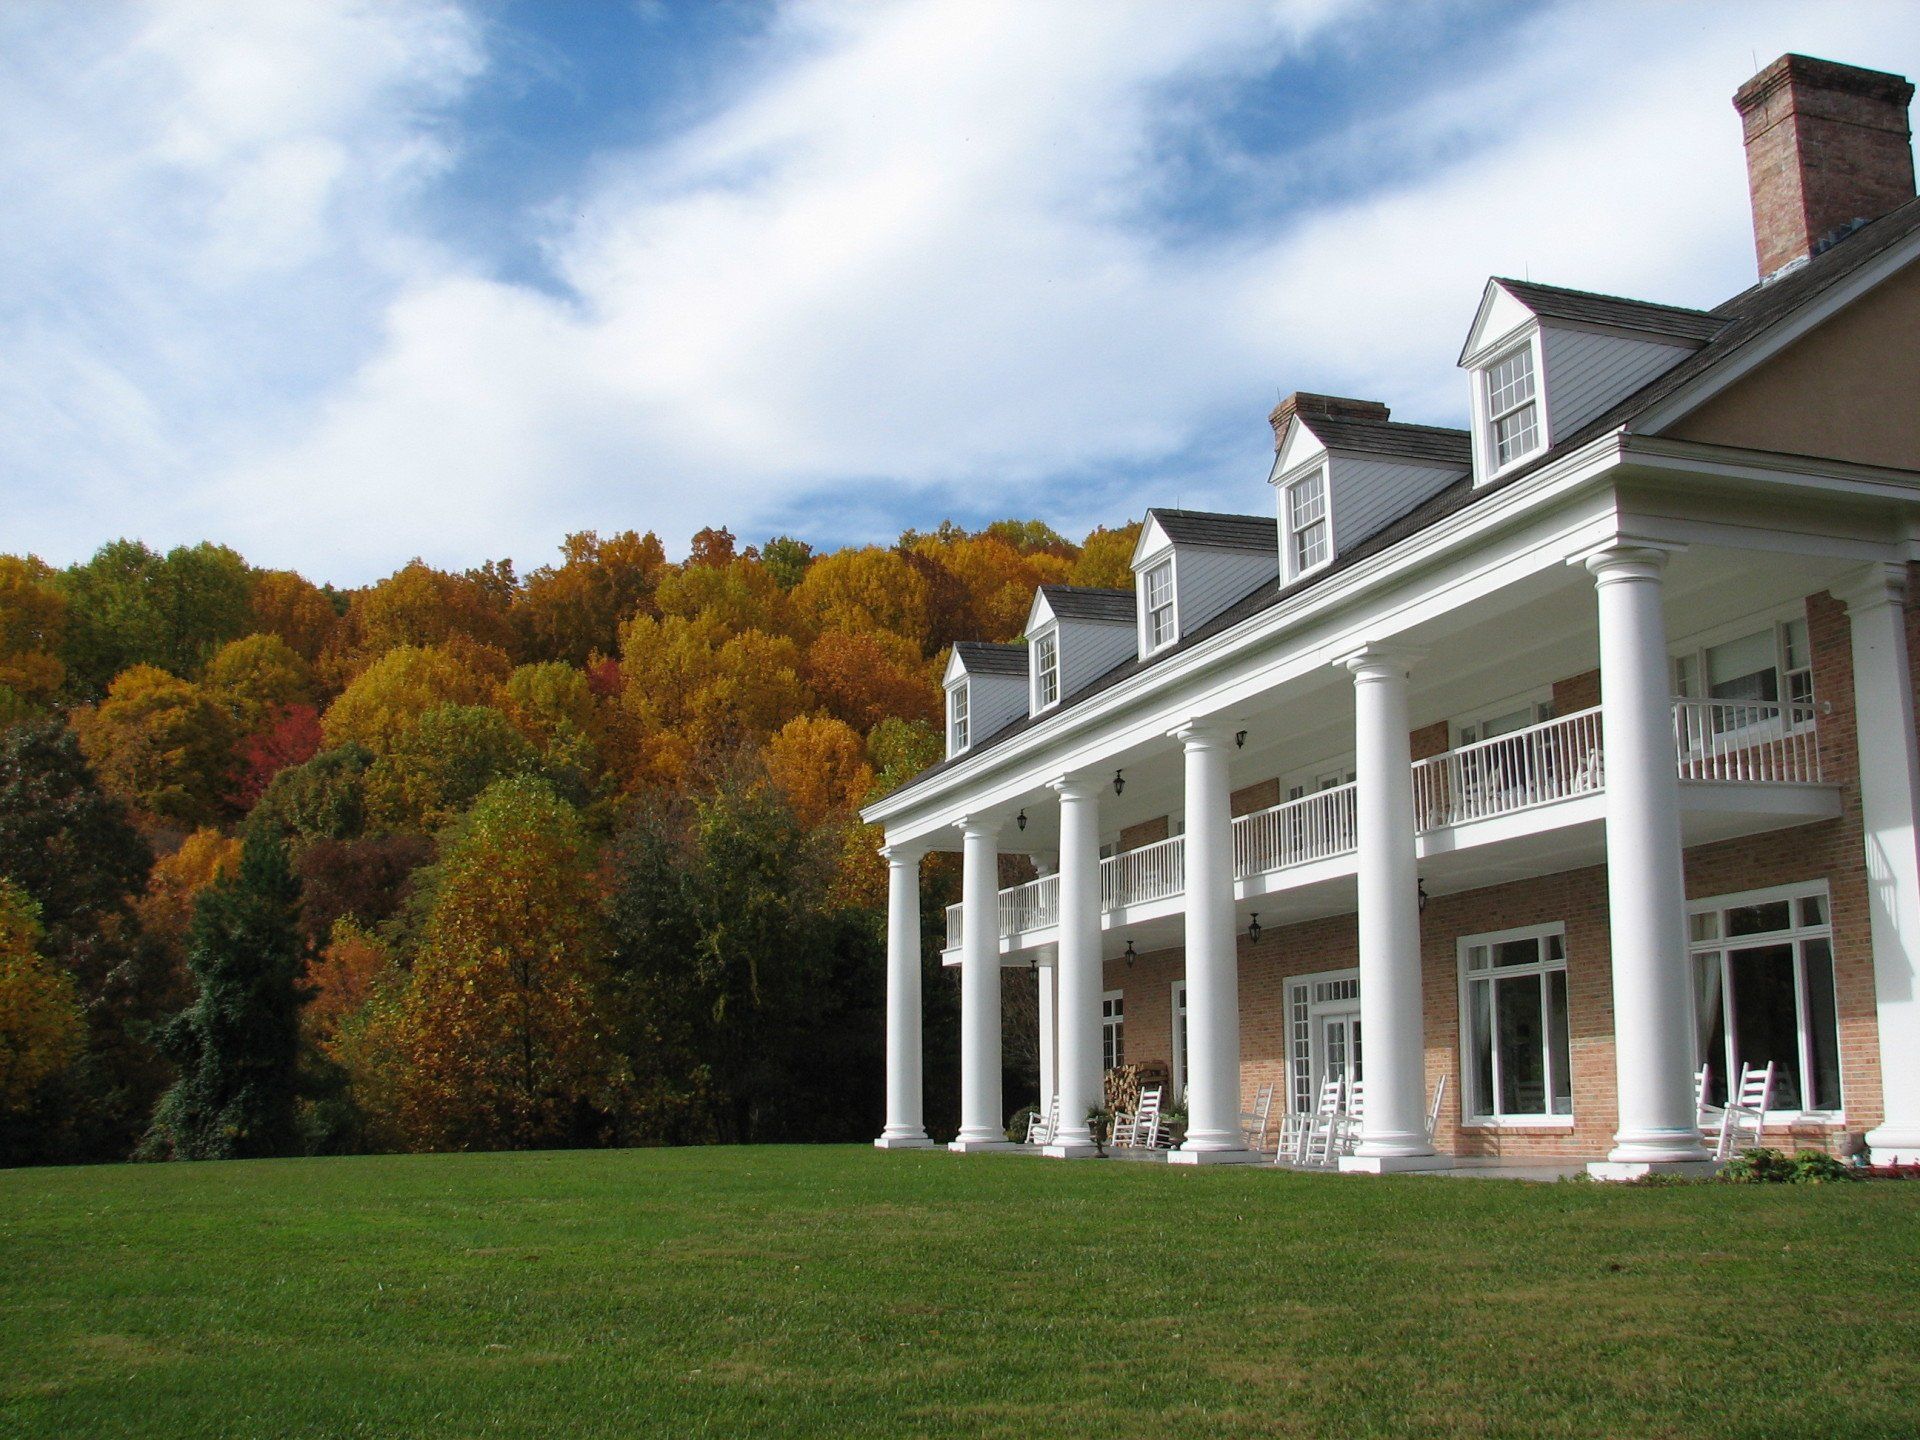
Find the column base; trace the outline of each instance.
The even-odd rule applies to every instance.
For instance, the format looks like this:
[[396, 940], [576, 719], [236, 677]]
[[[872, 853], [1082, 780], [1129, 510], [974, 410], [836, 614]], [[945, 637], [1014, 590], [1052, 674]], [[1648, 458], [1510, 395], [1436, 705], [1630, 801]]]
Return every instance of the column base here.
[[1588, 1176], [1597, 1181], [1633, 1181], [1653, 1175], [1670, 1175], [1701, 1178], [1710, 1177], [1718, 1171], [1719, 1163], [1711, 1159], [1675, 1161], [1645, 1160], [1611, 1160], [1590, 1162], [1587, 1167]]
[[1877, 1165], [1920, 1163], [1920, 1128], [1898, 1125], [1882, 1125], [1866, 1133], [1864, 1141], [1868, 1149], [1870, 1162]]
[[1064, 1142], [1042, 1146], [1039, 1153], [1049, 1158], [1062, 1159], [1078, 1159], [1095, 1157], [1101, 1153], [1091, 1142]]
[[1453, 1168], [1453, 1156], [1429, 1152], [1428, 1154], [1370, 1155], [1355, 1154], [1340, 1157], [1337, 1168], [1341, 1173], [1374, 1174], [1412, 1173], [1442, 1171]]
[[1262, 1164], [1270, 1162], [1270, 1157], [1248, 1149], [1214, 1149], [1192, 1150], [1183, 1147], [1166, 1153], [1166, 1164], [1182, 1165]]
[[969, 1139], [961, 1138], [949, 1143], [947, 1147], [950, 1152], [964, 1154], [998, 1152], [1018, 1152], [1031, 1148], [1024, 1145], [1000, 1139]]
[[873, 1142], [875, 1148], [886, 1150], [929, 1149], [934, 1147], [934, 1142], [923, 1133], [918, 1135], [883, 1135]]

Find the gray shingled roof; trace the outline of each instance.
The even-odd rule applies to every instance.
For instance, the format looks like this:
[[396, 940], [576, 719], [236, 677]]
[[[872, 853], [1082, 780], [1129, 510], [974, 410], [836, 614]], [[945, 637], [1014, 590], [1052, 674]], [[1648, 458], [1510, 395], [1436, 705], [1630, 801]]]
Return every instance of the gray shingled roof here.
[[1177, 544], [1214, 548], [1279, 552], [1277, 518], [1154, 507], [1147, 511], [1148, 517], [1157, 521], [1168, 536]]
[[1024, 678], [1028, 675], [1028, 648], [1022, 645], [967, 641], [956, 642], [953, 649], [969, 675], [1000, 675]]
[[1132, 590], [1043, 584], [1040, 588], [1056, 618], [1132, 625], [1137, 617], [1135, 595]]
[[1471, 440], [1468, 430], [1372, 420], [1302, 416], [1299, 422], [1329, 449], [1449, 465], [1465, 470], [1471, 467]]
[[1128, 659], [1062, 700], [1061, 705], [1037, 717], [1020, 717], [972, 746], [965, 756], [938, 762], [901, 785], [895, 795], [912, 788], [1041, 722], [1193, 647], [1411, 537], [1604, 434], [1630, 426], [1634, 420], [1843, 279], [1920, 230], [1920, 198], [1863, 227], [1793, 271], [1756, 285], [1716, 307], [1712, 314], [1724, 322], [1714, 339], [1677, 365], [1531, 461], [1478, 488], [1469, 473], [1338, 554], [1330, 565], [1282, 589], [1267, 579], [1212, 620], [1146, 659]]
[[1698, 341], [1710, 340], [1726, 323], [1723, 317], [1705, 311], [1547, 285], [1497, 276], [1495, 281], [1536, 314], [1540, 316], [1602, 325]]

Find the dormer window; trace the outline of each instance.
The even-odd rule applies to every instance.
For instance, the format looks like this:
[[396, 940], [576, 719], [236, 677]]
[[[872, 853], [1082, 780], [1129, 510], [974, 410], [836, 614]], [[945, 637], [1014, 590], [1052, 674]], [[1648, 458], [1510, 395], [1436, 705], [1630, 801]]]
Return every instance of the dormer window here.
[[1172, 562], [1169, 558], [1156, 564], [1146, 571], [1143, 578], [1147, 647], [1150, 654], [1174, 642], [1177, 632]]
[[1327, 562], [1331, 557], [1331, 548], [1327, 469], [1321, 466], [1287, 487], [1284, 506], [1288, 540], [1289, 578], [1297, 577]]
[[968, 687], [964, 681], [948, 691], [948, 721], [949, 755], [956, 755], [966, 750], [969, 742]]
[[1060, 697], [1059, 650], [1058, 634], [1049, 632], [1036, 637], [1033, 642], [1034, 710], [1038, 712], [1054, 705]]
[[1531, 339], [1485, 368], [1488, 439], [1496, 471], [1536, 451], [1543, 438], [1539, 415], [1533, 345]]

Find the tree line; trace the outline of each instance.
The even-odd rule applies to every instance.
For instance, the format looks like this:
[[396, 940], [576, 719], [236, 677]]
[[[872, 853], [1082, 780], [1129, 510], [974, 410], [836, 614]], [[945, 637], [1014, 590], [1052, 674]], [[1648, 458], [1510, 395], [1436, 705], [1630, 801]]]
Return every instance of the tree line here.
[[[676, 563], [653, 534], [569, 535], [556, 561], [522, 576], [504, 559], [455, 574], [414, 560], [375, 585], [336, 590], [208, 543], [161, 552], [124, 539], [67, 568], [0, 554], [0, 1164], [334, 1152], [870, 1138], [882, 1117], [885, 875], [856, 810], [940, 756], [941, 671], [955, 639], [1015, 639], [1039, 583], [1127, 585], [1136, 525], [1068, 541], [1040, 523], [1009, 521], [819, 554], [790, 536], [742, 549], [727, 529], [702, 530]], [[933, 931], [956, 884], [950, 863], [925, 867], [931, 1121], [954, 1090], [954, 996], [938, 976]]]

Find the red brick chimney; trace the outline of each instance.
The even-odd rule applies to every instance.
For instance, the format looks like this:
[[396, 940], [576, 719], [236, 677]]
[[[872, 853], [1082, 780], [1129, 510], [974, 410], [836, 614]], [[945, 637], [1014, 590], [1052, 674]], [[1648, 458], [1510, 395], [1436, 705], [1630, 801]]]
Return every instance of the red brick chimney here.
[[1907, 111], [1915, 88], [1902, 77], [1788, 53], [1741, 86], [1732, 100], [1743, 121], [1759, 272], [1763, 279], [1815, 253], [1823, 241], [1854, 221], [1875, 219], [1915, 197], [1915, 173]]
[[1325, 395], [1308, 392], [1294, 392], [1281, 401], [1270, 414], [1270, 422], [1274, 431], [1276, 448], [1283, 442], [1287, 426], [1296, 414], [1310, 418], [1349, 419], [1388, 421], [1390, 414], [1388, 406], [1377, 401]]

